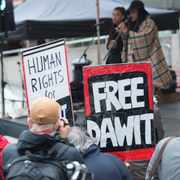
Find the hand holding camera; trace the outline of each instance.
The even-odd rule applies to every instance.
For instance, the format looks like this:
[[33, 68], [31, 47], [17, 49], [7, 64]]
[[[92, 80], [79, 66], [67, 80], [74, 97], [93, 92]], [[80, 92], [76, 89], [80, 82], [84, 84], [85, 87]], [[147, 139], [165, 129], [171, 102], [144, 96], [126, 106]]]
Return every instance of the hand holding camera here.
[[59, 127], [57, 131], [59, 131], [60, 135], [60, 138], [67, 138], [70, 130], [70, 125], [67, 119], [63, 117], [60, 118], [62, 119], [58, 121], [59, 125]]

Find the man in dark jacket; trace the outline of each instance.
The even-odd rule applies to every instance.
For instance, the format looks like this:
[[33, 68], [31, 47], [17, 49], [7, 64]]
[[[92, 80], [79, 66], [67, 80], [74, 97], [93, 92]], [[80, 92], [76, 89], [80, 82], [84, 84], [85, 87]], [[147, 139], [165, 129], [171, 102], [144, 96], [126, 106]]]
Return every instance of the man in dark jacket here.
[[[67, 119], [63, 118], [62, 117], [60, 122], [59, 117], [61, 110], [60, 105], [55, 101], [46, 97], [42, 97], [44, 98], [39, 98], [34, 101], [31, 107], [30, 112], [30, 117], [28, 120], [28, 124], [31, 131], [24, 131], [20, 136], [17, 144], [10, 145], [6, 147], [3, 151], [2, 160], [2, 164], [3, 174], [6, 175], [7, 165], [11, 163], [15, 159], [24, 155], [26, 150], [30, 150], [33, 154], [37, 154], [46, 156], [49, 149], [55, 144], [59, 142], [63, 144], [62, 140], [66, 141], [70, 128], [69, 124]], [[77, 150], [73, 147], [69, 147], [66, 151], [61, 157], [66, 164], [73, 161], [77, 161], [81, 164], [85, 164], [81, 156]], [[62, 171], [61, 178], [62, 180], [65, 179]], [[59, 132], [55, 131], [59, 129]]]
[[98, 146], [94, 144], [94, 140], [90, 137], [86, 130], [80, 127], [72, 127], [68, 136], [68, 139], [70, 143], [74, 144], [76, 148], [81, 154], [84, 160], [86, 165], [88, 168], [90, 172], [94, 174], [94, 180], [111, 180], [109, 179], [116, 180], [133, 180], [127, 168], [121, 160], [117, 157], [109, 154], [105, 154], [101, 152], [99, 147]]

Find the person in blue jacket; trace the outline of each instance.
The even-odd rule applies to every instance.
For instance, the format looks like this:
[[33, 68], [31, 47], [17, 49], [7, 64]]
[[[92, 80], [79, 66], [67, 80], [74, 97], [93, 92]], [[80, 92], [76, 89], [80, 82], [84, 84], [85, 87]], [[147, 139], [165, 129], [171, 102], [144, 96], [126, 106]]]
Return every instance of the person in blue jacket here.
[[81, 154], [84, 160], [87, 167], [92, 174], [94, 174], [94, 180], [101, 180], [99, 179], [106, 180], [111, 180], [109, 179], [116, 180], [133, 180], [131, 175], [127, 168], [121, 160], [117, 157], [113, 155], [107, 154], [105, 154], [101, 152], [99, 147], [93, 142], [95, 142], [90, 136], [87, 132], [86, 130], [81, 127], [71, 127], [71, 129], [68, 136], [68, 141], [73, 144], [76, 148]]

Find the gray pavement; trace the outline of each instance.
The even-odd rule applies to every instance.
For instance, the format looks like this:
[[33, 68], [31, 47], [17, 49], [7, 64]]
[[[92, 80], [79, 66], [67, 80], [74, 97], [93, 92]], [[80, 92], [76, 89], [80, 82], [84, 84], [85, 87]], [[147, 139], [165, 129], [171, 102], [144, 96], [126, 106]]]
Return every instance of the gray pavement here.
[[171, 103], [162, 104], [158, 104], [158, 106], [160, 109], [161, 114], [163, 123], [163, 127], [165, 132], [165, 137], [176, 135], [176, 136], [180, 136], [180, 100], [179, 102]]

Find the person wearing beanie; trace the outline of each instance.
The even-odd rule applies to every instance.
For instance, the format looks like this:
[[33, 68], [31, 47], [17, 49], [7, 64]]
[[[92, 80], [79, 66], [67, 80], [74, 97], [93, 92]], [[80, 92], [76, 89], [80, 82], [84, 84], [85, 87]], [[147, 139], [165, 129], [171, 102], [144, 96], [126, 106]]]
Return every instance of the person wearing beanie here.
[[170, 87], [172, 85], [173, 81], [164, 56], [158, 37], [158, 29], [154, 22], [150, 17], [148, 12], [145, 10], [143, 2], [142, 2], [138, 0], [134, 0], [131, 4], [127, 11], [127, 13], [131, 18], [127, 26], [122, 22], [119, 26], [121, 35], [122, 35], [123, 43], [122, 61], [126, 63], [141, 62], [151, 62], [152, 66], [152, 71], [154, 90], [154, 94], [156, 94], [159, 88], [160, 89], [166, 89]]
[[[51, 147], [57, 143], [63, 143], [69, 146], [68, 148], [61, 157], [66, 164], [75, 161], [79, 162], [81, 164], [85, 164], [79, 152], [72, 146], [70, 146], [67, 140], [68, 134], [69, 134], [70, 126], [67, 119], [63, 118], [59, 119], [60, 114], [61, 112], [61, 108], [59, 104], [55, 101], [51, 99], [46, 97], [42, 97], [35, 100], [32, 105], [30, 109], [30, 116], [27, 121], [29, 126], [29, 130], [22, 132], [20, 136], [17, 144], [10, 145], [4, 148], [2, 158], [2, 168], [4, 176], [6, 176], [7, 165], [12, 163], [13, 160], [20, 157], [24, 155], [27, 150], [36, 155], [46, 156]], [[63, 172], [60, 176], [62, 180], [65, 179]], [[56, 150], [59, 151], [59, 149]]]

